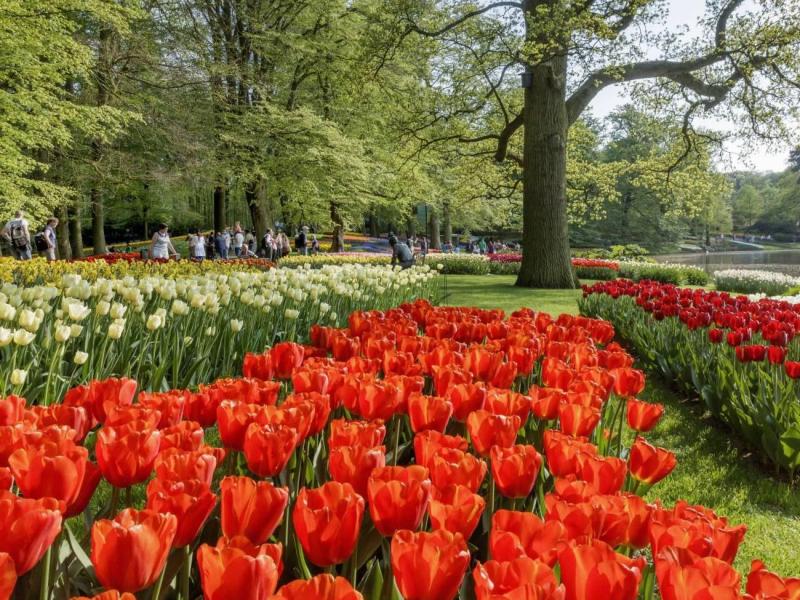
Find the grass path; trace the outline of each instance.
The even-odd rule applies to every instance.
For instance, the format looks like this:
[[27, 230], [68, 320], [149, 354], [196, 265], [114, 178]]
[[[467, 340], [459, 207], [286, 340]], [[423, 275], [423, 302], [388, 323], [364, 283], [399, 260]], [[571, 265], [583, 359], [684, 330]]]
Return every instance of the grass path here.
[[[651, 374], [643, 397], [662, 403], [666, 408], [665, 415], [658, 427], [646, 437], [652, 442], [676, 452], [678, 465], [675, 471], [651, 490], [649, 500], [659, 498], [668, 505], [680, 499], [714, 508], [718, 514], [728, 516], [733, 524], [746, 523], [749, 528], [736, 562], [737, 568], [745, 574], [749, 571], [750, 560], [762, 558], [769, 568], [784, 575], [800, 575], [800, 489], [792, 489], [786, 482], [775, 479], [750, 457], [742, 454], [730, 440], [730, 432], [705, 417], [696, 404], [679, 398], [661, 381]], [[571, 290], [527, 290], [513, 287], [514, 278], [509, 276], [448, 276], [446, 304], [469, 305], [487, 308], [502, 308], [509, 312], [525, 306], [554, 314], [578, 312], [577, 302], [580, 292]]]

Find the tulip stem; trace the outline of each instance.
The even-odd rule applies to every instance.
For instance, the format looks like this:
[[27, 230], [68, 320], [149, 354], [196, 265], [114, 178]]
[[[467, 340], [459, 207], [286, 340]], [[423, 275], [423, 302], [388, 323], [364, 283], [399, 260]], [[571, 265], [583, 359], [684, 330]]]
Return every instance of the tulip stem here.
[[116, 514], [119, 502], [119, 489], [116, 486], [112, 487], [109, 515], [113, 518]]
[[40, 590], [40, 600], [49, 600], [50, 596], [50, 574], [52, 558], [52, 543], [48, 548], [44, 556], [42, 563], [41, 585]]
[[185, 554], [182, 568], [181, 587], [181, 600], [189, 600], [190, 596], [189, 595], [191, 568], [192, 553], [191, 552], [191, 546], [187, 545], [184, 550]]
[[151, 600], [159, 600], [160, 597], [166, 570], [166, 565], [162, 569], [160, 574], [154, 586], [153, 591], [151, 596]]

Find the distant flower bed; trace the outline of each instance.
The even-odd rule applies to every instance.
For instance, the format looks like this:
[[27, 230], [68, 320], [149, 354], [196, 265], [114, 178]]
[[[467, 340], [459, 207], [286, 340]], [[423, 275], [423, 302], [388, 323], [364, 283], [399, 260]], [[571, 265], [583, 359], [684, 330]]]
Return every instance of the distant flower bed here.
[[689, 265], [666, 263], [659, 263], [639, 261], [619, 261], [619, 277], [636, 281], [647, 280], [680, 285], [706, 285], [709, 280], [708, 274], [701, 268]]
[[800, 278], [772, 271], [737, 269], [730, 269], [716, 272], [714, 278], [717, 289], [732, 292], [746, 294], [764, 294], [771, 296], [783, 294], [794, 287], [800, 285]]

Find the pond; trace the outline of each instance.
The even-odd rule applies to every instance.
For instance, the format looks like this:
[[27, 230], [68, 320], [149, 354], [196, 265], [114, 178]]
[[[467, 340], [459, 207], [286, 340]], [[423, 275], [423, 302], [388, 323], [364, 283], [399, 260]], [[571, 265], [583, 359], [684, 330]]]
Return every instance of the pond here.
[[653, 256], [657, 261], [664, 262], [695, 265], [705, 269], [709, 273], [725, 269], [739, 268], [744, 269], [759, 269], [782, 272], [793, 275], [800, 275], [800, 249], [789, 249], [787, 250], [761, 251], [738, 251], [699, 253], [687, 253]]

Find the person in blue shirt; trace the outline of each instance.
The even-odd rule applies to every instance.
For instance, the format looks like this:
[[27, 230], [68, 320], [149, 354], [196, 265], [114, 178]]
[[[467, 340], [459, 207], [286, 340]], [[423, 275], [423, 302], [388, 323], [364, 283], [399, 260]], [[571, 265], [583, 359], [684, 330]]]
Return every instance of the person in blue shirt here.
[[392, 266], [399, 264], [404, 270], [414, 265], [414, 257], [408, 245], [397, 240], [396, 237], [392, 236], [389, 241], [389, 243], [392, 249], [392, 255], [391, 262]]

